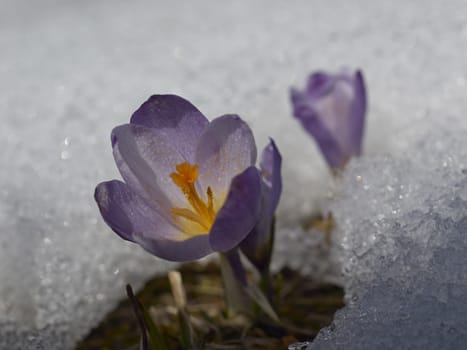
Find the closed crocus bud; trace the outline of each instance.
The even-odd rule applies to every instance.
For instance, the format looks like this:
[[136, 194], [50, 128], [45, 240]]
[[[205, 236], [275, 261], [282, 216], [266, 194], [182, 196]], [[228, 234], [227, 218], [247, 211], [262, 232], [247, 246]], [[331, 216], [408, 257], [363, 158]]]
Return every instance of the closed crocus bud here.
[[293, 107], [293, 114], [299, 120], [306, 131], [313, 136], [332, 171], [342, 169], [350, 158], [361, 154], [363, 133], [367, 103], [365, 86], [362, 73], [358, 70], [356, 72], [342, 71], [336, 74], [331, 74], [323, 72], [316, 72], [310, 75], [305, 89], [301, 91], [292, 88], [290, 96]]

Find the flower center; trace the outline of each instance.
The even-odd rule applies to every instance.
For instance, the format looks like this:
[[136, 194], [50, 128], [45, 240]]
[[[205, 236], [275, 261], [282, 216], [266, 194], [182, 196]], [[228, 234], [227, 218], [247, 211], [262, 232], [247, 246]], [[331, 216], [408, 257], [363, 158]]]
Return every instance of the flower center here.
[[[173, 207], [170, 212], [174, 215], [185, 219], [192, 223], [198, 224], [205, 230], [209, 231], [214, 221], [216, 214], [214, 209], [213, 194], [210, 187], [207, 188], [206, 195], [207, 201], [200, 197], [196, 189], [195, 184], [198, 178], [198, 165], [192, 165], [187, 162], [184, 162], [176, 165], [176, 172], [171, 173], [170, 176], [172, 180], [182, 191], [190, 204], [191, 208], [185, 208]], [[191, 235], [196, 235], [193, 229], [189, 229]]]

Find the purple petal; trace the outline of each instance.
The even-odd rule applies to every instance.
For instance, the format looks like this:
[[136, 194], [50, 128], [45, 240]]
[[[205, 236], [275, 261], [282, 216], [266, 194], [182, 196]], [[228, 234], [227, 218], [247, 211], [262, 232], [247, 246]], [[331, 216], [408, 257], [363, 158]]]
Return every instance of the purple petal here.
[[316, 72], [309, 76], [306, 88], [306, 91], [309, 96], [313, 96], [318, 97], [324, 94], [331, 88], [334, 81], [334, 77], [324, 72]]
[[[136, 197], [127, 186], [127, 185], [120, 181], [116, 180], [113, 180], [108, 182], [103, 182], [97, 185], [95, 190], [94, 197], [103, 218], [107, 225], [122, 238], [126, 240], [133, 241], [132, 235], [133, 231], [133, 226], [130, 217], [135, 216], [130, 213], [126, 214], [135, 207], [128, 203], [136, 201]], [[141, 211], [151, 212], [150, 208], [140, 203]]]
[[101, 183], [96, 187], [95, 194], [95, 199], [98, 205], [102, 215], [107, 224], [118, 234], [123, 238], [127, 240], [134, 241], [134, 233], [141, 232], [155, 232], [156, 237], [165, 238], [179, 239], [183, 237], [183, 233], [177, 230], [167, 221], [162, 218], [142, 197], [137, 194], [126, 184], [118, 180], [114, 180]]
[[196, 162], [200, 168], [200, 177], [199, 181], [205, 190], [209, 185], [215, 194], [226, 193], [230, 184], [231, 179], [242, 172], [248, 167], [254, 165], [256, 161], [256, 147], [252, 132], [248, 125], [236, 115], [225, 115], [213, 120], [205, 130], [201, 136], [196, 152]]
[[262, 207], [259, 220], [249, 235], [242, 241], [241, 248], [244, 253], [255, 266], [262, 272], [268, 266], [271, 257], [273, 221], [275, 211], [277, 207], [282, 189], [281, 170], [281, 156], [272, 138], [269, 144], [263, 151], [260, 164], [262, 175]]
[[100, 183], [95, 189], [95, 198], [105, 222], [122, 238], [139, 244], [143, 248], [152, 254], [167, 260], [176, 261], [186, 261], [195, 260], [211, 253], [208, 235], [197, 236], [187, 239], [185, 234], [172, 225], [149, 206], [143, 198], [139, 196], [126, 184], [117, 180]]
[[174, 145], [174, 140], [170, 138], [159, 130], [147, 128], [139, 125], [126, 124], [116, 127], [112, 132], [113, 153], [118, 168], [125, 182], [137, 192], [141, 196], [153, 205], [155, 209], [167, 210], [172, 207], [186, 203], [186, 200], [181, 190], [173, 182], [170, 176], [176, 169], [176, 165], [186, 161], [184, 157]]
[[282, 158], [273, 139], [270, 139], [270, 143], [264, 149], [261, 156], [260, 166], [262, 174], [262, 181], [265, 183], [267, 191], [266, 192], [270, 209], [270, 215], [273, 215], [277, 207], [282, 190], [281, 168]]
[[367, 105], [367, 100], [366, 91], [363, 74], [359, 69], [355, 74], [354, 81], [354, 101], [352, 107], [350, 118], [350, 124], [352, 125], [351, 132], [351, 139], [353, 146], [354, 153], [357, 155], [361, 154], [362, 143]]
[[191, 163], [194, 161], [194, 151], [198, 142], [199, 137], [204, 129], [209, 123], [205, 116], [194, 106], [188, 101], [176, 95], [153, 95], [132, 115], [130, 123], [160, 130], [165, 134], [168, 139], [173, 139], [182, 155]]
[[339, 144], [342, 151], [350, 155], [353, 154], [353, 144], [351, 136], [351, 129], [353, 126], [350, 119], [354, 97], [353, 81], [349, 81], [345, 78], [340, 79], [336, 78], [330, 91], [326, 94], [313, 102], [313, 107], [325, 128], [331, 133]]
[[233, 178], [230, 187], [227, 197], [224, 204], [219, 211], [211, 229], [210, 235], [210, 243], [214, 251], [227, 251], [237, 246], [251, 231], [258, 219], [260, 209], [261, 191], [261, 182], [258, 170], [254, 167], [248, 167], [245, 171]]
[[294, 114], [300, 121], [304, 129], [310, 133], [315, 139], [324, 157], [331, 168], [335, 169], [343, 165], [347, 159], [347, 153], [343, 152], [340, 145], [333, 134], [328, 130], [314, 110], [310, 107], [305, 105], [294, 106]]
[[303, 98], [303, 93], [297, 89], [293, 87], [291, 88], [290, 89], [290, 99], [292, 103], [292, 106], [294, 110], [294, 116], [295, 114], [295, 110], [298, 109], [298, 108], [302, 102]]
[[353, 72], [344, 71], [334, 76], [333, 83], [326, 95], [321, 97], [312, 103], [316, 112], [320, 117], [323, 124], [334, 137], [336, 141], [339, 145], [343, 154], [343, 164], [351, 156], [360, 154], [366, 108], [366, 100], [364, 82], [360, 72], [352, 73]]
[[194, 261], [212, 253], [213, 252], [209, 243], [209, 235], [199, 235], [183, 240], [175, 241], [177, 240], [164, 240], [154, 239], [151, 237], [140, 235], [135, 238], [135, 242], [142, 246], [145, 250], [154, 255], [166, 260], [179, 262]]

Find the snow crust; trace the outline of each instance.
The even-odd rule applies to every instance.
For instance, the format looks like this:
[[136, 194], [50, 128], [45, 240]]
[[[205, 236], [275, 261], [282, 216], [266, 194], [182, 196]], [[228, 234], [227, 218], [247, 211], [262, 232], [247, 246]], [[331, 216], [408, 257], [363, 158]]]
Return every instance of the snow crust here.
[[309, 349], [462, 349], [467, 342], [467, 307], [465, 303], [467, 296], [467, 131], [464, 121], [447, 119], [432, 123], [433, 130], [416, 143], [417, 156], [399, 160], [392, 157], [374, 157], [354, 162], [345, 177], [338, 198], [329, 206], [340, 224], [335, 232], [335, 257], [342, 260], [348, 306], [338, 312], [332, 325], [322, 330]]
[[[465, 283], [462, 221], [465, 215], [465, 194], [455, 194], [466, 187], [461, 175], [465, 165], [465, 116], [467, 109], [467, 39], [466, 2], [457, 0], [440, 5], [437, 1], [388, 2], [335, 0], [323, 2], [246, 1], [226, 2], [207, 0], [192, 2], [136, 1], [2, 0], [0, 15], [0, 112], [2, 123], [0, 130], [0, 349], [70, 349], [124, 294], [125, 282], [140, 287], [146, 278], [173, 266], [142, 251], [139, 247], [122, 241], [103, 224], [92, 197], [94, 186], [101, 181], [119, 177], [112, 158], [109, 136], [113, 126], [127, 122], [132, 112], [153, 93], [176, 93], [190, 100], [211, 119], [225, 113], [237, 113], [251, 125], [260, 149], [272, 135], [284, 157], [284, 191], [279, 209], [275, 268], [287, 263], [319, 278], [347, 283], [349, 300], [358, 299], [336, 319], [335, 331], [325, 330], [313, 346], [327, 346], [353, 340], [346, 319], [357, 324], [384, 328], [369, 311], [395, 304], [407, 290], [404, 306], [416, 301], [436, 306], [432, 310], [412, 315], [433, 315], [433, 330], [438, 326], [447, 332], [453, 327], [461, 340], [464, 310], [457, 302], [465, 294], [454, 282]], [[370, 104], [363, 160], [353, 163], [342, 183], [332, 181], [315, 145], [292, 117], [288, 99], [288, 86], [304, 84], [306, 75], [313, 69], [337, 69], [343, 66], [363, 68], [367, 81]], [[333, 239], [343, 250], [327, 251], [319, 234], [303, 230], [300, 225], [312, 214], [329, 208], [335, 213], [339, 228]], [[389, 252], [399, 254], [392, 267], [402, 269], [401, 278], [378, 279], [393, 257]], [[399, 202], [396, 214], [391, 214], [395, 196], [409, 193], [411, 199]], [[410, 316], [401, 323], [421, 325], [419, 317]], [[396, 311], [387, 323], [392, 327], [399, 315]], [[380, 296], [379, 282], [387, 291], [386, 299]], [[341, 261], [347, 269], [344, 277], [339, 273]], [[397, 235], [399, 224], [407, 235]], [[409, 247], [417, 247], [416, 254], [409, 254]], [[436, 291], [428, 293], [428, 286], [437, 286]], [[419, 293], [410, 286], [422, 286]]]

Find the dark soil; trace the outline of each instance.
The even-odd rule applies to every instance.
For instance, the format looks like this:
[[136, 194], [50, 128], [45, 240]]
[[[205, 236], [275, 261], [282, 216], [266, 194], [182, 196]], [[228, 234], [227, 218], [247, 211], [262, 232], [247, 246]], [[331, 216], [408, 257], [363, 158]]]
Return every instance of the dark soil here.
[[[331, 323], [335, 311], [344, 306], [343, 291], [340, 287], [327, 284], [318, 284], [309, 277], [287, 268], [283, 269], [273, 277], [275, 291], [274, 304], [281, 321], [278, 325], [265, 318], [253, 324], [242, 316], [226, 316], [221, 273], [216, 263], [203, 264], [191, 263], [180, 266], [188, 301], [187, 308], [196, 337], [200, 349], [211, 350], [256, 349], [287, 349], [288, 344], [300, 341], [311, 340], [321, 328]], [[129, 300], [123, 300], [110, 314], [77, 345], [76, 350], [122, 350], [139, 349], [140, 332]], [[179, 339], [179, 320], [167, 276], [156, 276], [136, 295], [139, 300], [168, 339], [170, 349], [182, 349]]]

